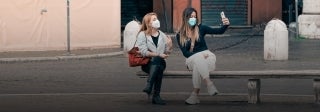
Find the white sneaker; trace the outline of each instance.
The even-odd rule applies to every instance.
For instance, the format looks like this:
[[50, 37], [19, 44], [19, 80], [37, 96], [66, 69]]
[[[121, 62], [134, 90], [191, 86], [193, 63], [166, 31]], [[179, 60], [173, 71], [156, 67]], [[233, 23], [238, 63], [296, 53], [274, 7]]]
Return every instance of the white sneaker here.
[[213, 96], [218, 94], [219, 92], [216, 88], [214, 84], [212, 83], [214, 82], [211, 82], [207, 84], [207, 87], [209, 95]]
[[193, 93], [192, 93], [189, 98], [185, 100], [185, 103], [191, 105], [199, 104], [200, 102], [200, 101], [198, 97], [198, 96]]

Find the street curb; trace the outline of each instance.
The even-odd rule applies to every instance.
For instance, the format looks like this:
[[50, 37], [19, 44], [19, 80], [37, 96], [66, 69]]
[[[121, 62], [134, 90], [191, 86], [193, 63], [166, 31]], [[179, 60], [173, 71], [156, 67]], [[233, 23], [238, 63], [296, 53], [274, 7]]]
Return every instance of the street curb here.
[[118, 51], [120, 52], [115, 52], [99, 54], [80, 55], [61, 56], [47, 57], [29, 57], [13, 58], [0, 58], [0, 63], [8, 63], [25, 62], [32, 62], [49, 61], [56, 61], [73, 60], [90, 59], [101, 58], [113, 56], [123, 55], [123, 51]]

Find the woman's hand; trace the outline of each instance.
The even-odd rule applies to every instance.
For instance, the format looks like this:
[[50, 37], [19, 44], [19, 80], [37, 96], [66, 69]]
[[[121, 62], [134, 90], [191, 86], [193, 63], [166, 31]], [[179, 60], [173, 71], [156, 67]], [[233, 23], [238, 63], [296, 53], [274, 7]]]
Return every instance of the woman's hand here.
[[230, 25], [230, 22], [228, 18], [222, 18], [223, 25]]
[[209, 54], [205, 54], [207, 53], [203, 54], [203, 55], [206, 60], [209, 56]]
[[159, 54], [159, 57], [166, 59], [169, 55], [165, 54]]
[[173, 46], [171, 37], [167, 36], [166, 41], [166, 45], [167, 43], [168, 48], [172, 49], [172, 44]]

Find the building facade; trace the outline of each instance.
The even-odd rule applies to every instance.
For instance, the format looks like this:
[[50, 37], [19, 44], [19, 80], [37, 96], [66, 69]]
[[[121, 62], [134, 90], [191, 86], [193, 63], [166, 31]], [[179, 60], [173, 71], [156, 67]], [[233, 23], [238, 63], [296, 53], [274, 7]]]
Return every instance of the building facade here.
[[[224, 11], [226, 15], [230, 20], [233, 27], [240, 26], [248, 26], [267, 23], [269, 21], [273, 18], [282, 18], [282, 0], [156, 0], [145, 2], [149, 0], [142, 0], [143, 2], [149, 4], [143, 7], [149, 7], [144, 9], [140, 6], [140, 9], [135, 10], [142, 10], [146, 12], [140, 12], [140, 14], [135, 14], [131, 13], [123, 12], [125, 10], [122, 10], [122, 19], [121, 24], [124, 25], [130, 21], [130, 19], [124, 19], [127, 17], [131, 18], [136, 15], [143, 16], [147, 12], [153, 11], [158, 13], [160, 21], [161, 21], [161, 25], [166, 27], [161, 27], [161, 30], [168, 32], [176, 32], [181, 24], [181, 14], [184, 8], [189, 7], [194, 7], [198, 12], [201, 23], [206, 24], [210, 26], [216, 26], [221, 24], [220, 17], [220, 12]], [[133, 2], [134, 0], [122, 0], [122, 5], [126, 5], [129, 1]], [[140, 11], [134, 11], [139, 12]]]

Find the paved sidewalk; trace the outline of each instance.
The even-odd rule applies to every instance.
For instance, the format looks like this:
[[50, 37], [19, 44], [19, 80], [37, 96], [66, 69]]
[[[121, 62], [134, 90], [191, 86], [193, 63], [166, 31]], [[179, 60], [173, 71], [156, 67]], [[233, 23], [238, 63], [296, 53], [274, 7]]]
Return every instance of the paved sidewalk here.
[[[222, 57], [217, 57], [221, 60], [229, 61], [230, 59], [234, 61], [234, 65], [238, 64], [235, 62], [243, 62], [251, 64], [261, 64], [261, 61], [263, 61], [263, 44], [264, 38], [263, 33], [263, 29], [259, 28], [249, 28], [245, 29], [228, 29], [226, 33], [222, 35], [207, 35], [206, 40], [209, 50], [213, 51], [214, 53], [219, 55], [222, 54], [226, 56]], [[24, 51], [4, 52], [0, 52], [0, 63], [30, 62], [47, 61], [79, 60], [81, 59], [104, 58], [104, 57], [115, 56], [123, 55], [123, 48], [102, 48], [100, 49], [89, 49], [71, 50], [71, 55], [66, 55], [69, 53], [65, 50], [55, 51]], [[320, 40], [304, 39], [294, 39], [289, 37], [289, 59], [284, 63], [282, 62], [281, 64], [287, 64], [286, 66], [295, 69], [299, 69], [316, 68], [320, 65], [316, 63], [320, 61]], [[175, 39], [173, 34], [167, 34], [172, 37], [174, 46], [174, 52], [169, 56], [173, 59], [177, 58], [181, 58], [181, 53], [178, 47]], [[267, 61], [270, 63], [274, 63], [276, 65], [283, 66], [276, 63], [280, 62]], [[247, 65], [246, 66], [255, 68], [257, 66]], [[246, 58], [239, 58], [241, 57], [248, 57]], [[302, 67], [298, 67], [302, 64]]]
[[[101, 58], [111, 56], [123, 55], [123, 48], [101, 48], [99, 49], [89, 49], [71, 50], [71, 55], [66, 51], [68, 50], [47, 51], [20, 51], [4, 52], [0, 52], [0, 63], [7, 63], [24, 62], [28, 62], [49, 61], [70, 60], [84, 59], [97, 58]], [[263, 35], [261, 31], [261, 29], [253, 28], [244, 28], [240, 29], [234, 28], [230, 28], [222, 35], [208, 35], [206, 36], [215, 38], [226, 37], [238, 37], [252, 35], [256, 35], [261, 36]], [[175, 41], [174, 36], [174, 34], [170, 33], [172, 34], [167, 34], [172, 37], [173, 41]]]

